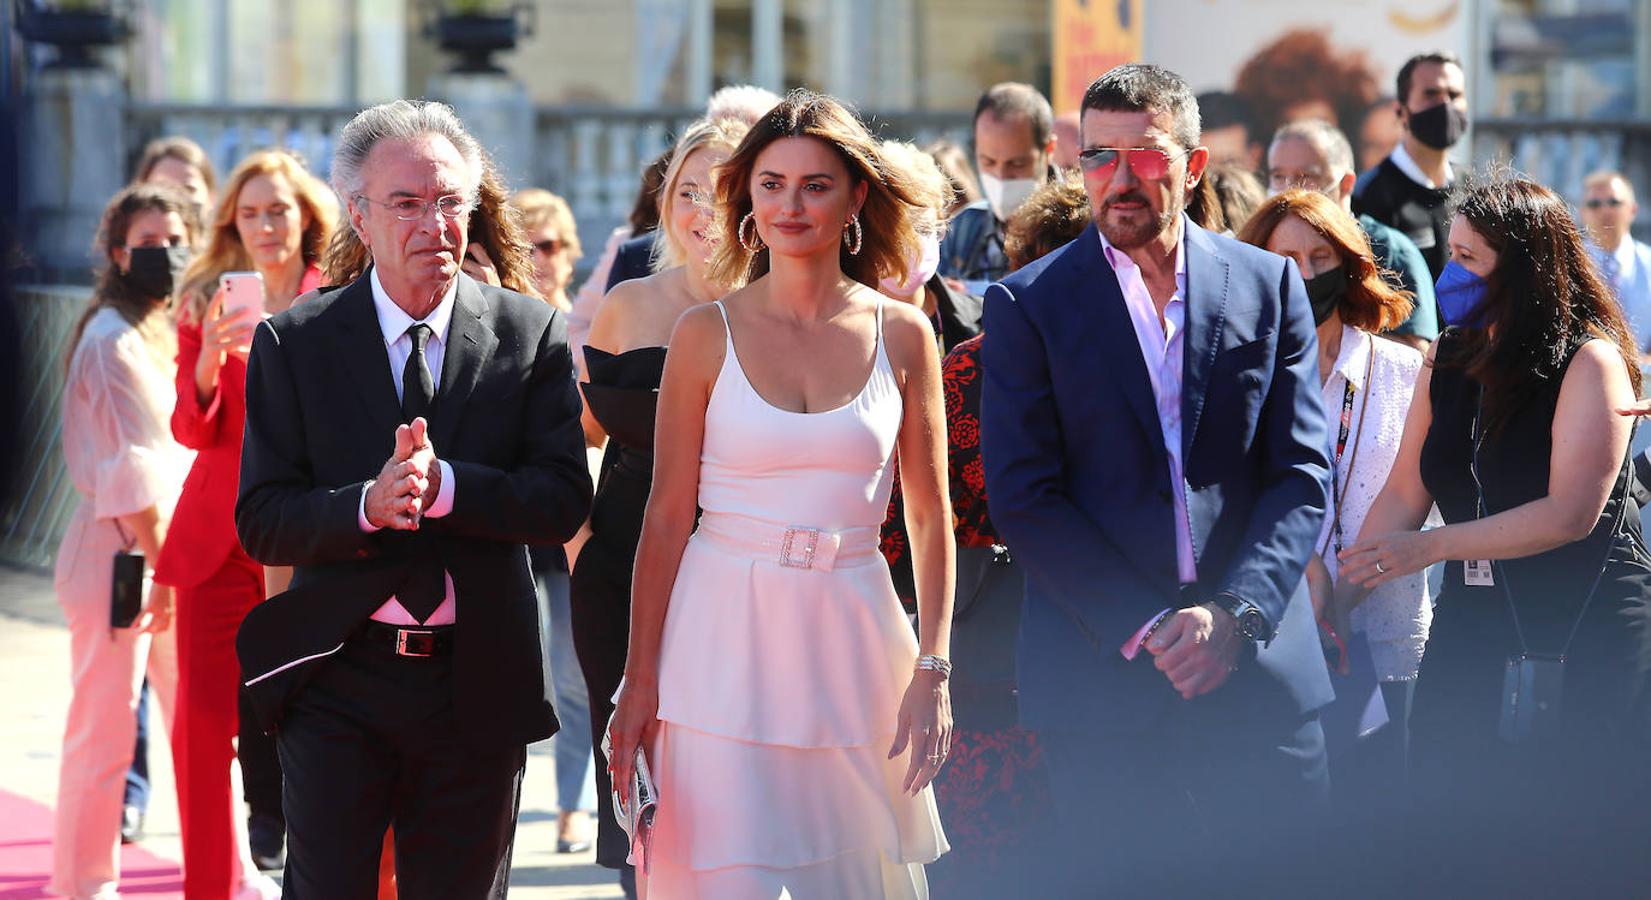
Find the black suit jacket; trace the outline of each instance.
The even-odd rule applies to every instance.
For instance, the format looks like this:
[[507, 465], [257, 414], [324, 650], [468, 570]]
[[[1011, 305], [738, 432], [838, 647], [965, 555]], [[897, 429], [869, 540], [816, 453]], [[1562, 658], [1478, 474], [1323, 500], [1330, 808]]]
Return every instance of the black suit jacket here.
[[235, 520], [242, 546], [261, 564], [295, 566], [291, 589], [256, 607], [244, 621], [236, 643], [244, 676], [262, 725], [272, 731], [287, 704], [340, 646], [419, 566], [442, 566], [452, 575], [458, 608], [453, 663], [453, 700], [466, 733], [479, 748], [519, 745], [551, 736], [557, 727], [544, 687], [534, 586], [525, 543], [561, 543], [573, 535], [589, 511], [592, 492], [579, 422], [580, 407], [562, 316], [540, 301], [460, 275], [430, 431], [436, 455], [450, 464], [455, 484], [453, 509], [443, 518], [425, 520], [417, 532], [361, 532], [357, 518], [362, 492], [392, 453], [401, 411], [367, 276], [272, 318], [258, 328], [248, 366], [246, 431]]

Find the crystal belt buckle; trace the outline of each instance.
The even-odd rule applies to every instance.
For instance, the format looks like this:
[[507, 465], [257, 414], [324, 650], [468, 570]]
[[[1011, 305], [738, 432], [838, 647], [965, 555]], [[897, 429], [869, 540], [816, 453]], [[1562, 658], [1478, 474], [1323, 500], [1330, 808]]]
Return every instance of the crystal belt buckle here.
[[[779, 555], [779, 563], [780, 567], [808, 569], [813, 567], [814, 559], [819, 546], [821, 531], [817, 528], [808, 528], [790, 527], [784, 532]], [[792, 556], [798, 536], [806, 536], [806, 543], [802, 549], [802, 554], [800, 558]]]
[[435, 635], [429, 632], [400, 629], [397, 633], [395, 651], [397, 655], [409, 657], [430, 657], [434, 655], [435, 645]]

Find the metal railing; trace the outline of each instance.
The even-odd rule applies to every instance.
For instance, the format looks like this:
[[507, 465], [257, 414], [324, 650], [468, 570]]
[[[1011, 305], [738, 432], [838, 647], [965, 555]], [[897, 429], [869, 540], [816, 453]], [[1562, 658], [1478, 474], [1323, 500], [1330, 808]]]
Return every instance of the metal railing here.
[[65, 468], [60, 439], [66, 344], [70, 331], [90, 298], [89, 288], [55, 287], [19, 287], [14, 295], [22, 356], [18, 389], [22, 414], [18, 426], [18, 466], [11, 483], [12, 494], [0, 506], [0, 562], [48, 569], [53, 565], [61, 537], [78, 500]]

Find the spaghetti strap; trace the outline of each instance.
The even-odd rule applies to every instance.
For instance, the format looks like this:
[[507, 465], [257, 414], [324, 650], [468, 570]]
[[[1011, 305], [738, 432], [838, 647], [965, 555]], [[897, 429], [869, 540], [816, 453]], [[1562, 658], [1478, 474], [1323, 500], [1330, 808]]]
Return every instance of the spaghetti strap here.
[[717, 307], [725, 325], [725, 332], [731, 342], [731, 328], [728, 315], [721, 299], [713, 300], [713, 304]]

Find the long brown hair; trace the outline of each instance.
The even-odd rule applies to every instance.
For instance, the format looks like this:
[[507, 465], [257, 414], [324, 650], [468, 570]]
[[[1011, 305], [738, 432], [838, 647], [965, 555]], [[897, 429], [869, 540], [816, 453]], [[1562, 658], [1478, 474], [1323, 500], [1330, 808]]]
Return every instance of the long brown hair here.
[[1414, 307], [1411, 293], [1394, 288], [1386, 279], [1358, 222], [1341, 207], [1322, 193], [1303, 189], [1290, 189], [1267, 199], [1244, 225], [1237, 239], [1264, 249], [1278, 226], [1289, 216], [1294, 216], [1316, 231], [1336, 253], [1346, 274], [1348, 289], [1337, 310], [1344, 324], [1373, 333], [1391, 329], [1405, 321]]
[[1485, 327], [1456, 329], [1462, 340], [1460, 350], [1437, 364], [1462, 367], [1483, 386], [1486, 430], [1494, 432], [1548, 382], [1562, 376], [1566, 362], [1579, 345], [1595, 337], [1616, 344], [1637, 395], [1642, 385], [1637, 352], [1621, 309], [1595, 268], [1566, 203], [1546, 187], [1521, 176], [1498, 172], [1481, 179], [1465, 179], [1454, 199], [1454, 209], [1497, 254], [1482, 305]]
[[[527, 241], [520, 214], [509, 202], [509, 195], [491, 160], [484, 156], [477, 206], [470, 214], [467, 238], [469, 242], [480, 244], [494, 263], [503, 287], [539, 299], [530, 246]], [[347, 284], [361, 277], [372, 262], [370, 251], [353, 228], [346, 224], [334, 231], [320, 264], [325, 282], [331, 285]]]
[[330, 188], [306, 170], [302, 162], [286, 150], [270, 149], [252, 153], [233, 170], [218, 201], [206, 234], [206, 247], [184, 274], [183, 286], [179, 293], [181, 314], [194, 321], [201, 321], [222, 273], [252, 269], [251, 258], [242, 241], [236, 223], [239, 195], [248, 182], [259, 176], [282, 175], [291, 185], [299, 205], [309, 216], [310, 222], [302, 234], [301, 253], [305, 265], [318, 264], [338, 215], [338, 205]]
[[152, 353], [164, 364], [170, 363], [176, 351], [176, 334], [167, 315], [172, 299], [141, 297], [134, 292], [114, 261], [113, 250], [124, 246], [133, 220], [140, 214], [151, 211], [178, 215], [184, 223], [189, 244], [194, 245], [197, 238], [196, 221], [190, 200], [177, 190], [166, 186], [137, 183], [123, 189], [112, 198], [102, 214], [93, 249], [97, 267], [96, 280], [90, 300], [70, 333], [64, 358], [66, 371], [88, 321], [103, 307], [113, 308], [139, 331]]
[[765, 245], [754, 254], [742, 247], [738, 232], [743, 217], [752, 209], [750, 183], [757, 158], [772, 142], [789, 137], [809, 137], [827, 144], [843, 162], [853, 184], [865, 183], [869, 189], [859, 214], [862, 234], [860, 253], [850, 254], [845, 244], [840, 250], [840, 265], [845, 275], [871, 287], [882, 277], [904, 279], [908, 260], [917, 246], [916, 220], [927, 211], [923, 189], [906, 173], [884, 164], [877, 143], [853, 112], [832, 97], [796, 88], [749, 131], [732, 156], [716, 172], [716, 241], [706, 276], [712, 281], [737, 289], [768, 265], [768, 250]]

